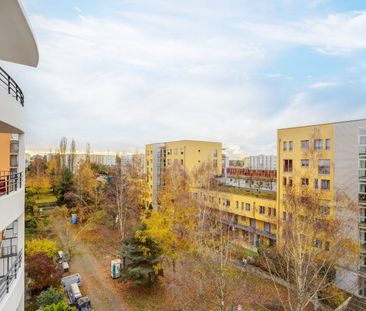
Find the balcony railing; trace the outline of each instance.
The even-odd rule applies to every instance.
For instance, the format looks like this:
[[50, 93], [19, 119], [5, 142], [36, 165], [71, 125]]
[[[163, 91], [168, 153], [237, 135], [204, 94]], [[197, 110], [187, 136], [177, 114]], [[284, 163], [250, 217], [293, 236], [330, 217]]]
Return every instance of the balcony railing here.
[[0, 67], [0, 86], [7, 90], [8, 94], [12, 96], [23, 106], [24, 106], [24, 96], [22, 91], [17, 84], [11, 77], [4, 69]]
[[0, 196], [3, 195], [9, 194], [11, 192], [21, 189], [23, 180], [22, 172], [16, 173], [12, 173], [8, 172], [0, 171]]
[[12, 257], [17, 255], [17, 245], [12, 245], [10, 246], [0, 247], [0, 259], [3, 258]]
[[9, 293], [10, 287], [13, 281], [17, 278], [19, 269], [21, 268], [22, 260], [22, 251], [20, 251], [12, 265], [9, 270], [4, 276], [0, 277], [0, 301], [5, 295]]

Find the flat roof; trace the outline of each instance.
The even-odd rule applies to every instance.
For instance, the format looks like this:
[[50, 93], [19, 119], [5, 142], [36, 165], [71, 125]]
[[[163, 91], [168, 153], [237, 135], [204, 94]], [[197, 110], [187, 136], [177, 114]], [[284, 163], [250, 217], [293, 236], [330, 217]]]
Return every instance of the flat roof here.
[[185, 139], [181, 140], [176, 140], [163, 142], [151, 143], [145, 145], [163, 144], [171, 143], [184, 142], [188, 142], [205, 143], [211, 143], [222, 144], [222, 142], [212, 141], [196, 140]]
[[323, 123], [315, 124], [304, 125], [300, 126], [296, 126], [284, 128], [277, 129], [277, 131], [289, 129], [302, 128], [307, 127], [320, 126], [336, 124], [347, 123], [355, 122], [366, 121], [366, 119], [357, 119], [353, 120], [339, 121]]

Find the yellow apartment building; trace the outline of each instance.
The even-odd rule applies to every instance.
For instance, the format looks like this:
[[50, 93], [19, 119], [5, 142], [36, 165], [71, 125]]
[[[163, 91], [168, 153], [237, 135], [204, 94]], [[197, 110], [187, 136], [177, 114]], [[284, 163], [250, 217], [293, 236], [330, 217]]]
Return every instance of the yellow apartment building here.
[[[352, 223], [347, 225], [347, 237], [358, 241], [361, 247], [360, 260], [359, 264], [348, 264], [340, 265], [337, 269], [336, 283], [338, 287], [357, 295], [366, 296], [366, 155], [366, 120], [349, 121], [297, 127], [278, 130], [277, 141], [277, 191], [278, 223], [289, 216], [284, 205], [285, 187], [291, 185], [295, 185], [299, 187], [310, 187], [319, 193], [320, 203], [326, 217], [342, 219], [343, 213], [337, 206], [335, 201], [337, 193], [341, 190], [349, 198], [358, 205], [358, 211], [352, 215]], [[316, 240], [316, 247], [320, 247], [326, 250], [331, 242], [325, 238]]]
[[206, 193], [199, 190], [195, 190], [196, 194], [200, 196], [208, 205], [215, 209], [220, 210], [221, 216], [221, 221], [229, 226], [234, 232], [235, 240], [240, 243], [242, 241], [253, 246], [257, 246], [261, 243], [268, 245], [272, 245], [276, 243], [277, 229], [277, 219], [276, 196], [276, 192], [263, 192], [255, 190], [245, 189], [237, 189], [233, 187], [221, 186], [219, 188]]
[[[285, 187], [293, 185], [313, 189], [319, 193], [323, 216], [335, 219], [342, 219], [344, 213], [336, 206], [335, 198], [340, 188], [353, 202], [357, 203], [358, 209], [351, 222], [347, 237], [359, 242], [361, 250], [359, 263], [341, 265], [337, 268], [336, 277], [336, 285], [349, 292], [361, 296], [366, 296], [366, 120], [350, 121], [279, 129], [277, 135], [277, 183], [275, 192], [249, 189], [222, 185], [209, 192], [193, 188], [193, 192], [202, 199], [207, 200], [209, 206], [221, 211], [222, 221], [230, 226], [233, 230], [237, 239], [255, 246], [260, 243], [273, 244], [281, 240], [281, 221], [290, 216], [284, 205]], [[222, 143], [183, 140], [172, 142], [146, 145], [146, 167], [148, 187], [148, 198], [147, 203], [156, 206], [158, 202], [157, 196], [164, 168], [176, 162], [180, 163], [189, 174], [196, 166], [205, 161], [211, 161], [216, 168], [216, 175], [220, 176], [222, 172]], [[316, 247], [320, 247], [326, 250], [330, 245], [331, 241], [324, 237], [316, 241]]]
[[148, 185], [147, 196], [145, 202], [146, 206], [151, 204], [154, 207], [158, 205], [158, 190], [162, 183], [163, 170], [174, 163], [178, 163], [183, 167], [186, 172], [190, 173], [201, 164], [205, 162], [211, 162], [217, 176], [222, 174], [222, 143], [215, 142], [188, 140], [178, 140], [180, 141], [175, 141], [160, 143], [148, 144], [145, 151], [146, 159], [146, 177]]

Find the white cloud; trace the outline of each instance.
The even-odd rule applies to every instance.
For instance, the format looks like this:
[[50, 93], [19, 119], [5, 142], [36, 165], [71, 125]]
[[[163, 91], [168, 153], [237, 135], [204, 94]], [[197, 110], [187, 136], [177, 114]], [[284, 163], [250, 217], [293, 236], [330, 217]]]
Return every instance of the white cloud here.
[[[220, 12], [211, 10], [207, 13], [203, 10], [173, 15], [147, 12], [139, 13], [126, 11], [113, 17], [98, 17], [84, 15], [72, 20], [66, 20], [33, 15], [31, 20], [40, 45], [40, 66], [35, 71], [14, 66], [12, 70], [26, 94], [26, 107], [28, 118], [28, 149], [40, 146], [55, 146], [61, 136], [74, 137], [82, 150], [88, 140], [94, 150], [133, 150], [152, 142], [180, 139], [204, 139], [224, 142], [235, 156], [259, 153], [275, 153], [277, 128], [335, 120], [339, 114], [335, 109], [329, 112], [329, 101], [313, 97], [314, 89], [331, 86], [313, 73], [302, 88], [296, 79], [271, 68], [272, 61], [291, 44], [305, 44], [320, 49], [330, 46], [332, 50], [344, 49], [345, 28], [358, 29], [351, 20], [364, 13], [337, 15], [337, 23], [328, 16], [324, 21], [315, 19], [283, 24], [244, 23], [240, 31], [229, 23], [223, 31], [218, 29], [222, 22]], [[340, 20], [353, 25], [341, 28], [341, 38], [323, 39]], [[210, 23], [203, 23], [205, 17], [215, 19]], [[309, 81], [319, 81], [309, 86]], [[270, 68], [275, 71], [266, 75]], [[310, 21], [316, 22], [313, 29]], [[354, 35], [365, 35], [356, 31]]]
[[309, 88], [315, 89], [319, 89], [332, 88], [339, 86], [341, 84], [334, 82], [329, 82], [321, 81], [310, 85]]
[[322, 53], [335, 55], [338, 54], [345, 54], [357, 50], [366, 49], [366, 11], [356, 11], [358, 12], [330, 14], [325, 17], [309, 18], [293, 22], [269, 23], [242, 22], [239, 28], [250, 31], [266, 39], [284, 43], [290, 43], [310, 46]]

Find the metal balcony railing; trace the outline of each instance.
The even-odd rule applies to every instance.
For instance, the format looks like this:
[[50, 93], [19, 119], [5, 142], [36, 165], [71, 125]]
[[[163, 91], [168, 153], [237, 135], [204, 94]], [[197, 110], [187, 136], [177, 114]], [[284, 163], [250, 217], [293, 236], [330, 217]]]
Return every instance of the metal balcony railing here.
[[16, 173], [12, 173], [8, 172], [0, 171], [0, 196], [3, 195], [9, 194], [11, 192], [21, 189], [23, 181], [23, 177], [22, 172]]
[[24, 106], [24, 96], [22, 91], [18, 85], [17, 84], [5, 70], [1, 67], [0, 68], [0, 86], [7, 90], [8, 94], [12, 96], [23, 106]]
[[16, 259], [13, 263], [9, 270], [4, 276], [0, 277], [0, 301], [5, 295], [9, 293], [10, 287], [13, 281], [17, 278], [19, 269], [21, 268], [22, 260], [22, 251], [21, 251], [16, 255]]
[[3, 258], [12, 257], [17, 255], [17, 245], [12, 245], [10, 246], [0, 247], [0, 259]]

